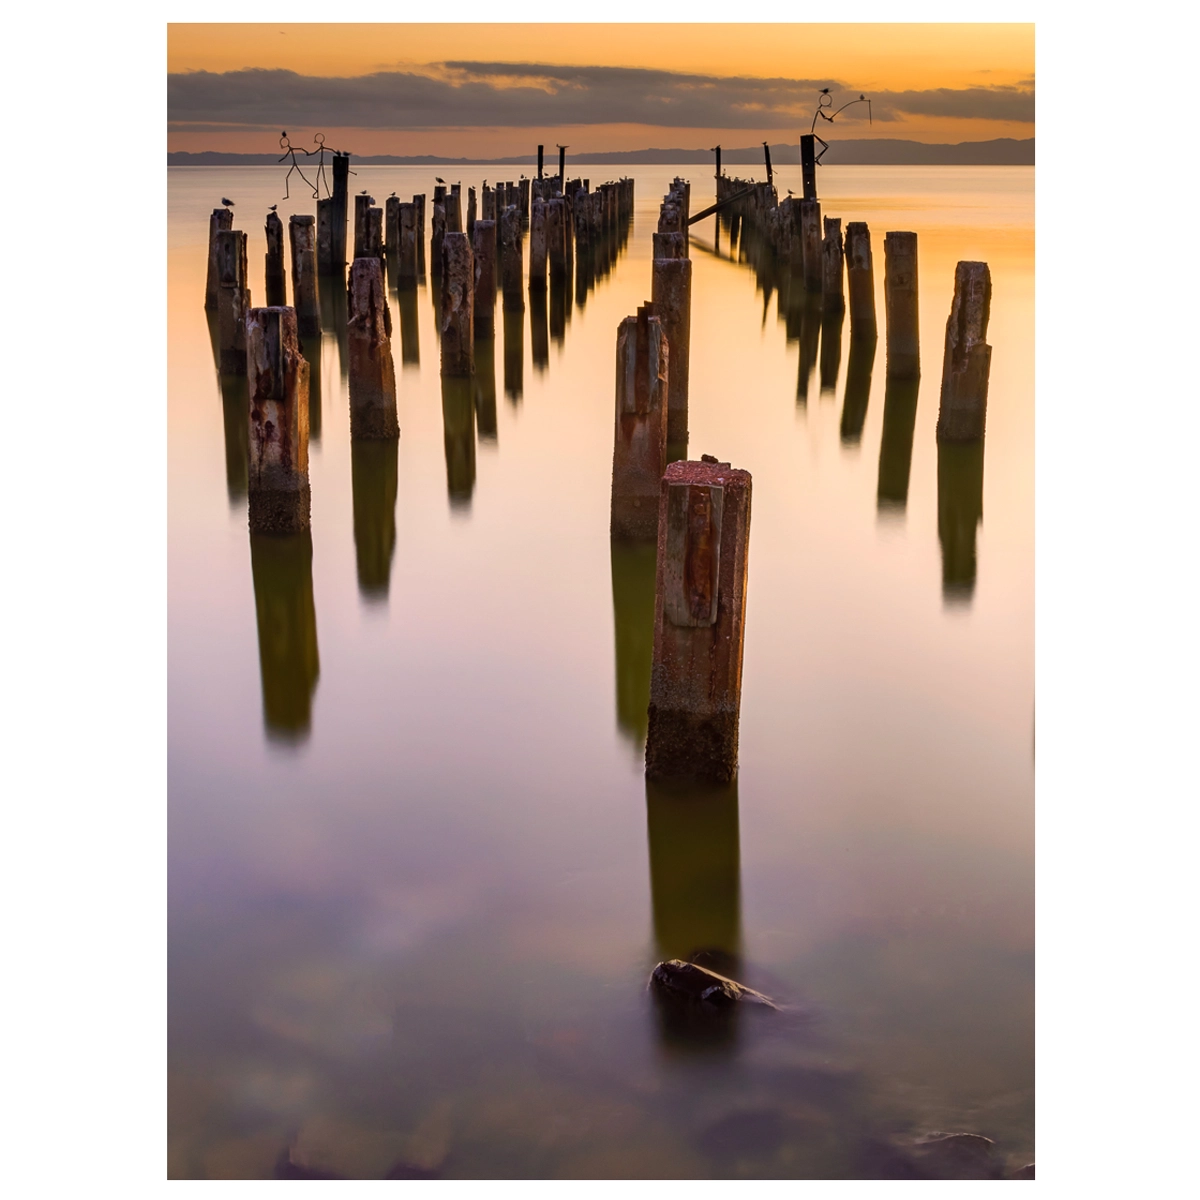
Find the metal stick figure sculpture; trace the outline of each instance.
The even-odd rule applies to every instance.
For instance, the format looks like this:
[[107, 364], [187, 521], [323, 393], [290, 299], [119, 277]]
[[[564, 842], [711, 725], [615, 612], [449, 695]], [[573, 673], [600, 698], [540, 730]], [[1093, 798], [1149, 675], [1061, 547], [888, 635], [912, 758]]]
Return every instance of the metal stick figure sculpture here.
[[849, 101], [832, 113], [828, 113], [824, 110], [832, 107], [833, 100], [829, 88], [823, 88], [820, 93], [810, 132], [823, 147], [820, 153], [816, 157], [815, 162], [819, 164], [824, 153], [828, 150], [829, 146], [819, 135], [815, 135], [816, 120], [820, 118], [832, 123], [836, 116], [849, 107], [860, 102], [868, 103], [869, 124], [873, 124], [871, 109], [871, 101], [862, 94], [855, 100]]
[[[292, 164], [285, 178], [285, 200], [290, 198], [289, 186], [288, 182], [293, 171], [297, 172], [307, 185], [312, 188], [314, 198], [318, 198], [317, 188], [304, 175], [296, 159], [296, 148], [292, 147], [285, 130], [283, 131], [278, 145], [286, 151], [278, 161], [281, 163], [290, 157]], [[317, 135], [320, 139], [319, 145], [323, 148], [323, 135]], [[300, 148], [300, 152], [310, 156], [311, 152]]]
[[[323, 133], [317, 133], [314, 137], [314, 143], [318, 148], [318, 156], [317, 184], [313, 195], [319, 200], [319, 190], [322, 183], [324, 183], [327, 199], [331, 194], [327, 178], [325, 174], [324, 161], [325, 146]], [[307, 152], [310, 154], [315, 152]]]

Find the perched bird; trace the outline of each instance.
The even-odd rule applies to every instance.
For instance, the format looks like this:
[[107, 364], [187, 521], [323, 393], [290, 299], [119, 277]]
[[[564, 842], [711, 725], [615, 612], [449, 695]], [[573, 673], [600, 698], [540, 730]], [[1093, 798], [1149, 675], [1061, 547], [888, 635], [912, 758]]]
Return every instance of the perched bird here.
[[445, 184], [445, 181], [439, 177], [435, 177], [435, 182], [439, 184]]
[[233, 201], [227, 198], [222, 198], [221, 202], [225, 207], [229, 208], [233, 207], [234, 203]]
[[367, 189], [363, 189], [360, 193], [360, 195], [368, 195], [368, 191]]
[[821, 94], [830, 94], [830, 88], [826, 87], [826, 88], [821, 89]]
[[390, 194], [391, 197], [396, 197], [397, 195], [396, 191], [392, 191]]
[[269, 209], [270, 212], [276, 212], [277, 210], [277, 205], [271, 205]]
[[787, 194], [789, 195], [787, 196], [792, 196], [794, 194], [792, 189], [788, 189]]

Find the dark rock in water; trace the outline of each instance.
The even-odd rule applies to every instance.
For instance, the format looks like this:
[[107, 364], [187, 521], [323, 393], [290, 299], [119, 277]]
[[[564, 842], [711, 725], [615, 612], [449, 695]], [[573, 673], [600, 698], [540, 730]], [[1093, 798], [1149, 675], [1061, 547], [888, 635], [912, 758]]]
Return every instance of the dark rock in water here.
[[1035, 1179], [1035, 1163], [1030, 1163], [1017, 1170], [1012, 1177], [1014, 1179]]
[[922, 1166], [936, 1177], [959, 1179], [999, 1178], [1002, 1173], [994, 1152], [996, 1143], [982, 1135], [967, 1133], [931, 1133], [914, 1144], [913, 1149]]
[[687, 1002], [708, 1006], [715, 1010], [725, 1009], [737, 1003], [752, 1003], [775, 1009], [776, 1005], [766, 996], [702, 966], [676, 959], [660, 962], [651, 973], [651, 984], [660, 995]]

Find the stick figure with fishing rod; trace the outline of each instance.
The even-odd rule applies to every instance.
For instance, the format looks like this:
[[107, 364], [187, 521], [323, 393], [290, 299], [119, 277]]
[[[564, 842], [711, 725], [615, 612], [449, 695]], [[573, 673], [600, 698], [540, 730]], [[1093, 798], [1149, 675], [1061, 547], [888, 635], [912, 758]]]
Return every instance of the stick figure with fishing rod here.
[[832, 107], [833, 102], [830, 88], [823, 88], [820, 93], [817, 108], [814, 113], [810, 134], [824, 147], [814, 160], [816, 164], [820, 164], [822, 158], [830, 145], [815, 133], [816, 120], [820, 118], [832, 123], [837, 115], [852, 105], [862, 102], [868, 103], [869, 123], [873, 124], [871, 108], [871, 101], [862, 94], [855, 100], [851, 100], [832, 113], [828, 113], [824, 110]]

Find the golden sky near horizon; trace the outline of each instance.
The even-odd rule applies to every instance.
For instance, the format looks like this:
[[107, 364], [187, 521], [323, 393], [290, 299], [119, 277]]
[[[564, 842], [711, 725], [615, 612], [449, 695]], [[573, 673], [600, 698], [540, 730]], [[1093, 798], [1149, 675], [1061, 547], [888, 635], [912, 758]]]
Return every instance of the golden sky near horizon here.
[[[460, 84], [463, 80], [439, 65], [446, 62], [529, 63], [581, 68], [614, 67], [709, 76], [837, 81], [849, 89], [888, 96], [930, 95], [940, 89], [1030, 89], [1034, 71], [1033, 24], [465, 24], [172, 24], [168, 26], [168, 73], [235, 72], [250, 68], [283, 70], [329, 79], [398, 71]], [[612, 118], [598, 92], [594, 118], [568, 117], [561, 125], [578, 151], [711, 144], [713, 139], [734, 146], [792, 139], [791, 125], [808, 124], [798, 115], [785, 132], [778, 120], [754, 124], [755, 97], [739, 96], [745, 119], [718, 127], [711, 114], [694, 124], [654, 120], [648, 102], [646, 122]], [[507, 121], [497, 109], [500, 123], [484, 125], [479, 117], [439, 120], [436, 128], [420, 128], [420, 122], [342, 121], [332, 116], [317, 123], [357, 153], [517, 153], [538, 139], [528, 119]], [[841, 137], [902, 137], [925, 141], [966, 141], [1033, 135], [1033, 122], [979, 103], [949, 116], [935, 97], [869, 125], [851, 110], [836, 128]], [[206, 120], [198, 107], [182, 116], [172, 98], [169, 149], [270, 150], [269, 126], [288, 119], [301, 137], [314, 122], [281, 103], [278, 118], [268, 121], [262, 95], [254, 95], [256, 117], [242, 120], [235, 96], [223, 112]], [[486, 83], [499, 94], [523, 81], [500, 78]], [[554, 118], [536, 122], [547, 142], [554, 140]]]

